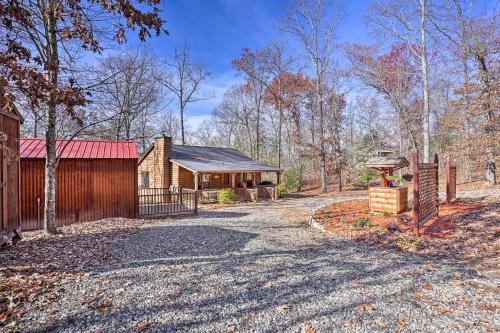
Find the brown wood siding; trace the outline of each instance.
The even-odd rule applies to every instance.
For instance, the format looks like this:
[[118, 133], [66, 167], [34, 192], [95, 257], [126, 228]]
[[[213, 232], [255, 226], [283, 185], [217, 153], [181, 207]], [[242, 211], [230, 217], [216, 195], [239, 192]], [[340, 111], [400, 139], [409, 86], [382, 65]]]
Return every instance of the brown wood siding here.
[[172, 185], [176, 187], [182, 187], [192, 189], [194, 189], [194, 175], [191, 171], [184, 168], [174, 163], [171, 163], [172, 167], [171, 166], [172, 174]]
[[20, 201], [19, 188], [20, 178], [19, 156], [20, 134], [20, 122], [17, 117], [8, 113], [0, 112], [0, 131], [6, 141], [0, 144], [0, 174], [2, 186], [0, 186], [0, 195], [1, 199], [0, 212], [0, 235], [9, 233], [20, 228]]
[[[62, 159], [59, 164], [57, 171], [56, 198], [56, 204], [57, 226], [72, 224], [76, 222], [90, 221], [112, 217], [125, 217], [132, 218], [137, 216], [137, 161], [133, 159]], [[42, 228], [42, 221], [37, 224], [37, 197], [40, 197], [40, 220], [43, 220], [44, 192], [44, 159], [21, 159], [21, 192], [22, 230], [29, 230]]]

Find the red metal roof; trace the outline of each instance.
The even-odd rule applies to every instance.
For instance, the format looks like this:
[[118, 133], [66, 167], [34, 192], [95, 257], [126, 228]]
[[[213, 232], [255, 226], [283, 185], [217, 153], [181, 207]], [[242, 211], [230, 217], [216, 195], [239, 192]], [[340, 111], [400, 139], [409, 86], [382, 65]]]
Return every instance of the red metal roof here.
[[[56, 148], [58, 157], [63, 149], [61, 158], [74, 159], [133, 159], [137, 158], [137, 151], [135, 142], [131, 141], [92, 140], [83, 140], [75, 139], [68, 142], [68, 140], [57, 140]], [[46, 158], [45, 139], [37, 139], [28, 138], [20, 140], [20, 158]]]

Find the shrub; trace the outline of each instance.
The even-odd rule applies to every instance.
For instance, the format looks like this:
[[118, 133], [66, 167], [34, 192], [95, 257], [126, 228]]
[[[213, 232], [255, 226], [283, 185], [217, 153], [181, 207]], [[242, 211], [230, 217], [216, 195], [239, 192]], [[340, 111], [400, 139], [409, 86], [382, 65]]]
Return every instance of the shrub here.
[[360, 212], [362, 212], [362, 214], [369, 214], [369, 209], [364, 209]]
[[286, 186], [283, 184], [278, 184], [276, 187], [277, 195], [278, 193], [278, 198], [284, 198], [288, 192]]
[[284, 173], [283, 179], [283, 183], [287, 190], [288, 191], [295, 191], [299, 188], [300, 184], [300, 177], [299, 172], [297, 169], [293, 168]]
[[372, 180], [372, 176], [367, 172], [365, 172], [361, 175], [360, 175], [359, 179], [363, 184], [368, 185], [369, 181]]
[[351, 224], [356, 228], [371, 228], [373, 225], [372, 221], [368, 218], [361, 218]]
[[383, 211], [382, 215], [385, 217], [390, 217], [391, 215], [391, 213], [387, 211]]
[[219, 203], [226, 204], [232, 203], [238, 200], [238, 198], [234, 191], [232, 189], [228, 188], [225, 188], [218, 191], [218, 197], [217, 195], [218, 201]]

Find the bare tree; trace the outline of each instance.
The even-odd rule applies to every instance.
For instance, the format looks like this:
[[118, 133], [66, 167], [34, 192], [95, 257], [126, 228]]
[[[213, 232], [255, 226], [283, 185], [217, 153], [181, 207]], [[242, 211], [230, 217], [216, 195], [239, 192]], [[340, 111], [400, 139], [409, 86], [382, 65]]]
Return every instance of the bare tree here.
[[325, 0], [310, 1], [304, 0], [295, 0], [289, 2], [286, 8], [286, 16], [281, 25], [282, 30], [290, 33], [298, 38], [310, 60], [314, 72], [317, 102], [317, 107], [319, 114], [319, 128], [320, 140], [319, 144], [321, 187], [321, 193], [327, 192], [327, 154], [325, 144], [325, 118], [324, 105], [326, 96], [324, 91], [325, 75], [328, 68], [334, 45], [335, 37], [335, 30], [339, 21], [342, 12], [339, 7], [332, 6], [330, 2]]
[[181, 141], [183, 145], [186, 143], [185, 132], [185, 114], [188, 104], [212, 98], [212, 94], [208, 93], [202, 94], [202, 83], [210, 78], [211, 74], [206, 67], [203, 62], [194, 60], [190, 58], [188, 46], [185, 43], [181, 50], [175, 49], [172, 58], [165, 61], [166, 69], [166, 73], [159, 77], [161, 83], [174, 95], [177, 100], [179, 109], [181, 132]]
[[[4, 80], [7, 86], [26, 96], [33, 104], [42, 106], [45, 111], [45, 129], [46, 147], [44, 229], [48, 233], [56, 233], [55, 193], [56, 189], [56, 171], [58, 160], [56, 149], [56, 131], [58, 123], [58, 111], [70, 115], [84, 128], [84, 120], [75, 113], [75, 108], [86, 103], [87, 99], [82, 88], [76, 85], [74, 77], [64, 77], [76, 60], [75, 53], [83, 50], [98, 52], [102, 51], [100, 31], [114, 29], [114, 40], [119, 43], [125, 42], [125, 27], [137, 28], [141, 41], [149, 37], [152, 31], [158, 35], [162, 32], [163, 19], [159, 16], [158, 0], [152, 0], [144, 5], [141, 0], [140, 8], [131, 0], [82, 3], [76, 0], [64, 1], [59, 0], [29, 1], [12, 0], [1, 2], [0, 19], [2, 41], [6, 43], [1, 55], [9, 55], [0, 58], [4, 66], [17, 75], [10, 75]], [[67, 60], [64, 67], [63, 58]]]
[[131, 140], [141, 139], [144, 134], [140, 129], [146, 125], [145, 121], [161, 110], [161, 103], [164, 96], [161, 85], [154, 79], [157, 75], [158, 63], [157, 59], [146, 51], [129, 51], [109, 56], [100, 61], [97, 70], [97, 82], [103, 82], [96, 87], [94, 95], [96, 106], [111, 119], [105, 131], [100, 135], [118, 140], [122, 139]]
[[422, 116], [423, 144], [423, 156], [424, 162], [429, 162], [430, 154], [430, 90], [429, 86], [428, 43], [427, 38], [428, 32], [427, 23], [428, 25], [429, 0], [418, 0], [418, 2], [411, 0], [391, 0], [389, 1], [374, 1], [371, 12], [367, 15], [368, 21], [372, 23], [378, 28], [382, 30], [384, 34], [388, 33], [393, 35], [401, 41], [407, 43], [416, 59], [419, 59], [421, 70], [421, 75], [423, 103]]

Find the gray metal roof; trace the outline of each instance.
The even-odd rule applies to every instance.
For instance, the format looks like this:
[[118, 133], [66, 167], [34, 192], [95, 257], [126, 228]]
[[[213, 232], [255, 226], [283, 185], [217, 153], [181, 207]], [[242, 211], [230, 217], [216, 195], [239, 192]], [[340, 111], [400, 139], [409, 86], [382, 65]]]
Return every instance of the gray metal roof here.
[[405, 157], [375, 157], [367, 160], [365, 164], [366, 167], [368, 167], [376, 169], [389, 169], [396, 170], [405, 167], [409, 166], [409, 163]]
[[172, 148], [172, 156], [171, 161], [186, 168], [195, 172], [278, 172], [281, 170], [276, 167], [260, 162], [253, 160], [236, 149], [230, 148], [173, 145]]

